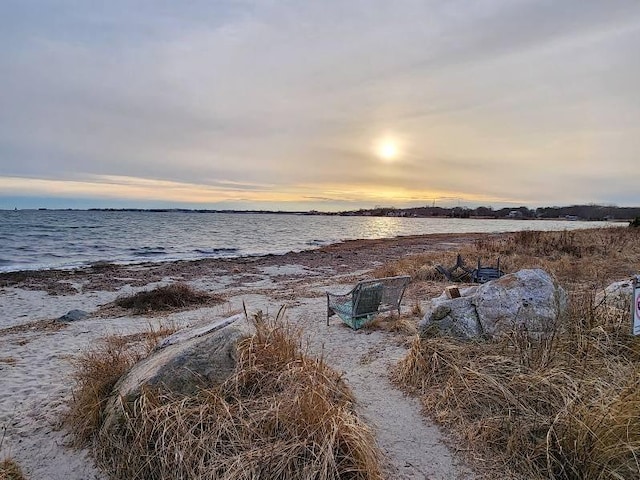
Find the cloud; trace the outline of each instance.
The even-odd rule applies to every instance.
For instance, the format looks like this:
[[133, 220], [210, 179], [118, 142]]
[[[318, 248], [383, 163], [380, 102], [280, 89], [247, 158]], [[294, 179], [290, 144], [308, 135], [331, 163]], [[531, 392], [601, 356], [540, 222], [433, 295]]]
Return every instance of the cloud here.
[[[70, 1], [4, 2], [0, 9], [0, 41], [9, 46], [0, 52], [0, 69], [5, 73], [0, 98], [0, 176], [68, 183], [69, 191], [91, 178], [132, 178], [199, 186], [217, 192], [232, 188], [254, 202], [271, 200], [262, 187], [289, 193], [292, 202], [326, 199], [341, 202], [374, 201], [371, 192], [396, 192], [401, 203], [439, 192], [467, 199], [570, 203], [592, 192], [605, 201], [634, 198], [626, 180], [639, 148], [640, 62], [635, 48], [640, 42], [640, 4], [634, 1], [500, 1], [496, 0], [436, 2], [189, 2], [189, 6], [150, 1], [96, 3]], [[389, 134], [403, 141], [403, 154], [396, 164], [382, 165], [373, 152], [374, 141]], [[133, 195], [124, 182], [118, 192]]]

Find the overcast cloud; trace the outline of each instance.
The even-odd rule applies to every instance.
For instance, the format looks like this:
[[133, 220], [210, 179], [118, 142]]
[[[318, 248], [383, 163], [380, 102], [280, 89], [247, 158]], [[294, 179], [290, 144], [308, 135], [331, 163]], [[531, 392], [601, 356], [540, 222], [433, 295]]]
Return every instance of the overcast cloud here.
[[[163, 205], [226, 208], [339, 209], [379, 205], [414, 206], [426, 203], [480, 205], [555, 205], [591, 202], [640, 206], [640, 161], [640, 2], [583, 0], [355, 1], [292, 2], [278, 1], [52, 1], [4, 0], [0, 8], [0, 208], [41, 205], [68, 206]], [[395, 160], [384, 162], [376, 153], [376, 146], [386, 138], [399, 150]]]

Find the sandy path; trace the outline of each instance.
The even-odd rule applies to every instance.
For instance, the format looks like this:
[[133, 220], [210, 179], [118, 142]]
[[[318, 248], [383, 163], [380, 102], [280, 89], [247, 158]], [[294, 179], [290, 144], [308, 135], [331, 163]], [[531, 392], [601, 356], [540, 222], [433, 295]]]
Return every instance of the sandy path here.
[[[152, 266], [110, 273], [111, 278], [131, 278], [131, 282], [97, 278], [104, 273], [74, 275], [75, 288], [83, 293], [50, 296], [38, 289], [38, 282], [31, 278], [0, 289], [0, 329], [58, 317], [74, 307], [93, 313], [123, 292], [128, 293], [151, 282], [187, 279], [196, 287], [224, 293], [230, 301], [221, 306], [176, 313], [162, 318], [123, 317], [119, 318], [92, 318], [72, 323], [60, 330], [29, 329], [16, 332], [0, 332], [0, 418], [1, 458], [8, 454], [19, 462], [31, 480], [74, 480], [103, 479], [104, 475], [96, 469], [86, 452], [69, 448], [67, 434], [59, 428], [60, 416], [71, 393], [71, 360], [98, 339], [114, 333], [126, 334], [141, 331], [160, 322], [188, 325], [237, 311], [245, 303], [249, 311], [263, 310], [272, 314], [282, 305], [288, 305], [288, 320], [301, 327], [313, 354], [324, 355], [330, 365], [343, 374], [356, 395], [363, 415], [375, 429], [379, 444], [386, 457], [390, 479], [436, 479], [471, 478], [469, 471], [459, 464], [436, 426], [420, 415], [418, 401], [393, 388], [388, 378], [388, 368], [406, 353], [407, 337], [401, 334], [378, 331], [352, 331], [334, 319], [328, 328], [325, 323], [326, 307], [324, 290], [343, 291], [352, 285], [354, 276], [363, 276], [367, 268], [354, 271], [354, 266], [372, 268], [371, 259], [367, 260], [363, 252], [372, 250], [370, 245], [364, 245], [357, 262], [346, 268], [342, 255], [356, 254], [345, 248], [338, 259], [335, 251], [316, 256], [308, 252], [247, 262], [243, 261], [206, 264], [197, 268], [191, 263], [185, 270], [178, 265], [161, 266], [162, 271], [154, 272]], [[40, 288], [56, 292], [56, 282], [70, 282], [65, 274], [59, 279], [44, 276]], [[414, 245], [422, 252], [424, 242], [415, 241]], [[109, 285], [108, 289], [99, 289], [103, 283]]]
[[387, 458], [390, 479], [442, 479], [471, 478], [469, 470], [460, 465], [446, 444], [443, 436], [437, 427], [420, 414], [420, 406], [417, 399], [407, 396], [393, 386], [389, 379], [389, 367], [396, 364], [407, 352], [407, 335], [376, 330], [352, 331], [333, 316], [328, 327], [324, 321], [325, 313], [325, 299], [313, 300], [289, 312], [288, 318], [304, 326], [305, 333], [309, 334], [311, 351], [323, 356], [333, 368], [342, 373], [355, 394], [362, 414], [375, 429], [379, 445]]
[[[354, 331], [344, 325], [334, 316], [326, 326], [326, 302], [325, 291], [343, 292], [352, 287], [352, 275], [365, 276], [365, 270], [327, 277], [326, 266], [319, 270], [296, 264], [286, 264], [279, 267], [269, 267], [264, 271], [269, 277], [257, 278], [242, 287], [232, 302], [236, 308], [244, 302], [249, 312], [260, 310], [274, 314], [283, 305], [287, 306], [286, 319], [301, 329], [311, 354], [324, 357], [329, 365], [344, 376], [356, 396], [361, 414], [375, 430], [378, 443], [386, 458], [389, 479], [443, 479], [472, 479], [473, 475], [470, 469], [463, 465], [447, 445], [444, 437], [437, 426], [420, 414], [420, 405], [417, 399], [406, 395], [393, 386], [389, 378], [389, 368], [406, 355], [412, 337], [401, 333], [392, 333], [382, 330], [366, 330]], [[287, 271], [288, 279], [272, 280]], [[406, 299], [405, 312], [414, 300]], [[249, 287], [258, 287], [257, 291]]]

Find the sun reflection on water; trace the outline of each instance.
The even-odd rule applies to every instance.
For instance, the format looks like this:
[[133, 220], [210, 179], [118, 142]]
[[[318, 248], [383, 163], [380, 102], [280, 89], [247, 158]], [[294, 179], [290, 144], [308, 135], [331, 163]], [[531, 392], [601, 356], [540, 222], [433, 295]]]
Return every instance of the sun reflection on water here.
[[400, 232], [400, 226], [397, 218], [393, 217], [368, 217], [362, 227], [367, 237], [372, 238], [388, 238], [397, 236]]

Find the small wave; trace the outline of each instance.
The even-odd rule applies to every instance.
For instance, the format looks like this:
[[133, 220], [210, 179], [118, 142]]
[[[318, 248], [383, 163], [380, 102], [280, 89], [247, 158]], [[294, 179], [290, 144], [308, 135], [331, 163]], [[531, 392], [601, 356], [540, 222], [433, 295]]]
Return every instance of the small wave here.
[[66, 263], [11, 263], [8, 265], [4, 265], [0, 264], [0, 273], [7, 273], [31, 271], [60, 270], [73, 270], [81, 267], [85, 265], [83, 262], [68, 262]]
[[312, 246], [323, 246], [328, 244], [329, 242], [325, 240], [313, 239], [315, 240], [310, 240], [306, 242], [305, 241], [305, 245]]
[[160, 255], [165, 255], [167, 254], [164, 247], [144, 247], [140, 248], [134, 248], [130, 249], [134, 256], [143, 257], [155, 256]]
[[31, 225], [26, 225], [24, 226], [37, 231], [57, 231], [62, 229], [62, 227], [58, 225], [40, 224], [33, 224]]
[[215, 248], [211, 249], [195, 249], [194, 252], [205, 255], [232, 255], [238, 253], [239, 250], [236, 248]]
[[151, 251], [145, 251], [135, 252], [134, 255], [137, 256], [142, 257], [146, 257], [162, 255], [166, 255], [166, 252], [160, 251], [155, 251], [149, 250]]
[[13, 262], [9, 260], [1, 258], [0, 259], [0, 266], [4, 266], [11, 265]]

